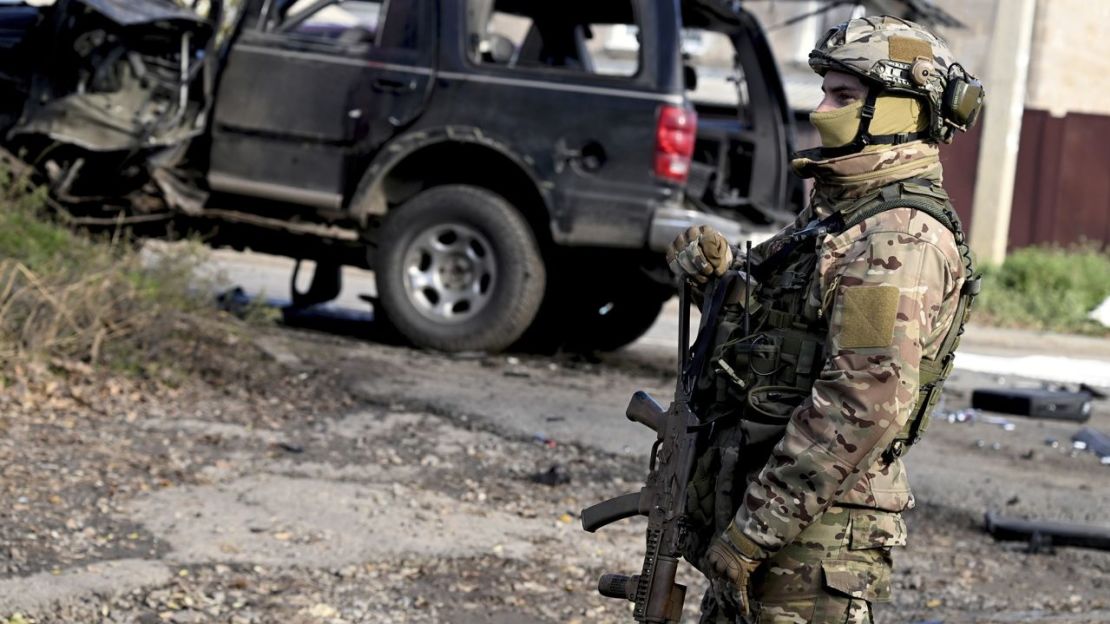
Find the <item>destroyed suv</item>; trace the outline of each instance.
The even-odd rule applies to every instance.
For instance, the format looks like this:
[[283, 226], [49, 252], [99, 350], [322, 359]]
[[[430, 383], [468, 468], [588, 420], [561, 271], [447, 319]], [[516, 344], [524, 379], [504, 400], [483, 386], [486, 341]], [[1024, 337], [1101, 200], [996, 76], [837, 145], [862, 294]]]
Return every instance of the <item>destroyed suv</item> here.
[[568, 0], [554, 3], [525, 0], [193, 0], [38, 0], [35, 5], [0, 5], [0, 119], [4, 147], [35, 167], [56, 199], [81, 223], [148, 225], [159, 220], [206, 234], [213, 243], [315, 261], [313, 286], [292, 296], [297, 306], [324, 302], [338, 295], [342, 264], [374, 269], [378, 288], [375, 306], [416, 345], [445, 350], [498, 350], [523, 340], [591, 349], [613, 349], [636, 339], [651, 325], [675, 287], [660, 253], [677, 232], [695, 223], [712, 223], [738, 241], [770, 231], [790, 218], [799, 193], [785, 166], [793, 130], [780, 79], [761, 27], [732, 0]]

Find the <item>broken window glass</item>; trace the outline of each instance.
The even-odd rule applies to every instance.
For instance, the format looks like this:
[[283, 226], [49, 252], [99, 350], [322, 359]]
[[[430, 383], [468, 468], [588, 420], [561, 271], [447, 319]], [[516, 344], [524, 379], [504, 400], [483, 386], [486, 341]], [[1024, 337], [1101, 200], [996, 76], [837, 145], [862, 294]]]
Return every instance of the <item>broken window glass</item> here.
[[510, 0], [471, 0], [468, 9], [469, 50], [472, 61], [479, 64], [528, 69], [571, 71], [594, 75], [633, 76], [639, 72], [641, 54], [638, 36], [632, 35], [632, 45], [610, 51], [605, 45], [611, 32], [618, 29], [622, 32], [638, 32], [631, 0], [606, 0], [570, 11], [551, 3], [528, 3]]
[[329, 3], [318, 0], [297, 0], [288, 7], [278, 25], [277, 30], [299, 37], [332, 42], [343, 45], [373, 45], [377, 44], [384, 2], [369, 0], [341, 0]]

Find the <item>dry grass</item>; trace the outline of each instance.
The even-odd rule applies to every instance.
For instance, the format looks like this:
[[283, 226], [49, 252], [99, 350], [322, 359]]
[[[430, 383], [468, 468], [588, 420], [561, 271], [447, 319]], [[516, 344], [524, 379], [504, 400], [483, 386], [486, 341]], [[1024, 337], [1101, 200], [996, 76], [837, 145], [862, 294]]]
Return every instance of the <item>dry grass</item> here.
[[44, 358], [139, 367], [172, 354], [186, 344], [227, 330], [205, 293], [195, 282], [196, 269], [204, 258], [200, 245], [177, 246], [143, 259], [121, 230], [109, 237], [95, 237], [74, 231], [53, 220], [44, 191], [31, 185], [12, 165], [0, 168], [0, 363], [29, 358]]

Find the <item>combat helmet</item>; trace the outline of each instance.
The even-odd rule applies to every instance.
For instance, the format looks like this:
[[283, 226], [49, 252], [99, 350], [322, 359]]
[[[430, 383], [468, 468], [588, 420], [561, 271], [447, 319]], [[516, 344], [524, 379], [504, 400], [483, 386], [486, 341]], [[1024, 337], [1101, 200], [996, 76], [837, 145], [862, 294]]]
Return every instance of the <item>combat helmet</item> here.
[[[849, 153], [871, 144], [897, 144], [920, 139], [950, 144], [957, 131], [966, 131], [977, 121], [985, 94], [982, 84], [955, 61], [946, 43], [914, 22], [888, 16], [867, 16], [843, 22], [826, 33], [809, 56], [809, 64], [814, 71], [823, 76], [829, 71], [839, 71], [858, 76], [869, 90], [861, 114], [860, 126], [854, 141], [838, 150]], [[923, 131], [890, 135], [872, 135], [868, 132], [876, 99], [883, 92], [909, 95], [927, 102], [930, 117], [928, 126]]]

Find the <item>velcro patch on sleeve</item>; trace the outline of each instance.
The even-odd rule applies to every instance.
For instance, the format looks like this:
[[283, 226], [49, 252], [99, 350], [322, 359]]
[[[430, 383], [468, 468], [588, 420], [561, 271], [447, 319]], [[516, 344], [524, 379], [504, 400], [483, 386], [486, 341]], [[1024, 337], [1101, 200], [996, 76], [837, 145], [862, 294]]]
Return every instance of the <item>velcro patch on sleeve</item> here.
[[886, 347], [892, 345], [900, 293], [896, 286], [859, 286], [845, 288], [842, 293], [843, 301], [843, 312], [842, 327], [839, 343], [841, 348], [863, 348]]
[[911, 37], [891, 37], [889, 40], [889, 56], [892, 60], [910, 63], [914, 62], [918, 57], [922, 57], [933, 60], [933, 51], [930, 43], [923, 40]]

